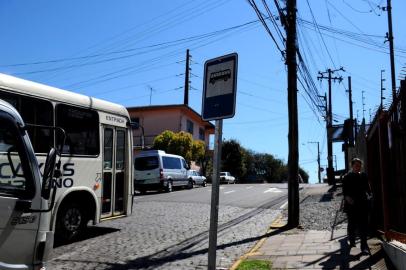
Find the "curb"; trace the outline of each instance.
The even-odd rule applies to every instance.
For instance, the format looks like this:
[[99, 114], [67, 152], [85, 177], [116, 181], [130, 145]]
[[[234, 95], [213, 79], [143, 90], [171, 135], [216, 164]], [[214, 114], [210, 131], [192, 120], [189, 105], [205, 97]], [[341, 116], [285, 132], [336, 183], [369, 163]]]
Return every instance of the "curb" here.
[[[258, 250], [263, 244], [268, 237], [264, 236], [245, 254], [240, 257], [229, 269], [230, 270], [236, 270], [239, 265], [240, 265], [242, 261], [251, 256], [256, 255], [258, 255], [256, 253]], [[283, 214], [281, 213], [271, 224], [269, 228], [266, 233], [267, 234], [268, 234], [275, 230], [284, 226], [286, 224], [282, 224]]]

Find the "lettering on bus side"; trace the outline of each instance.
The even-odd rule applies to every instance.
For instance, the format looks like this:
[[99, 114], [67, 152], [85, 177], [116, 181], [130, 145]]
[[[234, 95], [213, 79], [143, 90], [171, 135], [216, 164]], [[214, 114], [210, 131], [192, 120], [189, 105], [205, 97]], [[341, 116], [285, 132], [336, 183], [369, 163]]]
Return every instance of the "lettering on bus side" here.
[[[23, 187], [25, 183], [25, 179], [21, 179], [20, 177], [13, 176], [9, 163], [0, 163], [0, 183], [12, 185], [18, 187]], [[53, 186], [59, 188], [63, 188], [61, 187], [68, 188], [74, 185], [73, 175], [75, 174], [74, 163], [64, 163], [63, 166], [63, 179], [53, 179]], [[18, 164], [16, 168], [17, 175], [22, 173], [21, 164]], [[44, 163], [40, 163], [39, 166], [40, 170], [44, 165]]]
[[106, 120], [109, 121], [118, 123], [122, 124], [126, 121], [122, 118], [109, 115], [106, 115]]
[[36, 219], [36, 215], [33, 215], [29, 216], [25, 216], [13, 217], [10, 222], [11, 225], [13, 226], [17, 225], [21, 225], [30, 223], [34, 223]]

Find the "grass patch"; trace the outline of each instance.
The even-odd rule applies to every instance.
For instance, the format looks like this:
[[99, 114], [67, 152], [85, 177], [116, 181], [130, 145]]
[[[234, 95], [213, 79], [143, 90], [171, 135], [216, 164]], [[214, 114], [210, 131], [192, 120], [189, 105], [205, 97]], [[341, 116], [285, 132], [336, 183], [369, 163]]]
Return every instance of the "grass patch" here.
[[244, 260], [238, 267], [236, 270], [271, 270], [272, 268], [272, 264], [270, 261], [260, 260]]

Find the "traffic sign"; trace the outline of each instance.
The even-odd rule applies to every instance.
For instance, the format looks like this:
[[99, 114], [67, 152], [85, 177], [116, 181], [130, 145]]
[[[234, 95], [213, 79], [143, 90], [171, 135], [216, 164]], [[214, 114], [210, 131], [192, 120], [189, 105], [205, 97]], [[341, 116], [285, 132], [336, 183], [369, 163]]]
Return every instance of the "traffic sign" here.
[[235, 113], [237, 78], [237, 67], [238, 57], [237, 53], [233, 53], [205, 61], [202, 105], [202, 118], [207, 121], [212, 120], [216, 120], [228, 118], [232, 118]]

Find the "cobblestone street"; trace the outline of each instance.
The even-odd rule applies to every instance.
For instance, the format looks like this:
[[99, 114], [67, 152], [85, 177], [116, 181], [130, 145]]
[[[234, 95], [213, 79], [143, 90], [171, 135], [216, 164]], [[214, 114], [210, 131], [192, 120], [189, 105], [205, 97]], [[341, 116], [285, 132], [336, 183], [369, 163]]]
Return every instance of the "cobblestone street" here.
[[[104, 222], [95, 227], [90, 227], [89, 232], [99, 236], [55, 248], [52, 259], [48, 264], [49, 269], [207, 269], [207, 261], [208, 237], [210, 205], [197, 203], [161, 202], [135, 202], [133, 215], [125, 218]], [[276, 218], [280, 210], [271, 210], [267, 208], [245, 208], [226, 206], [220, 206], [219, 215], [218, 246], [217, 255], [218, 267], [228, 268], [236, 260], [253, 246], [267, 230], [272, 221]]]

